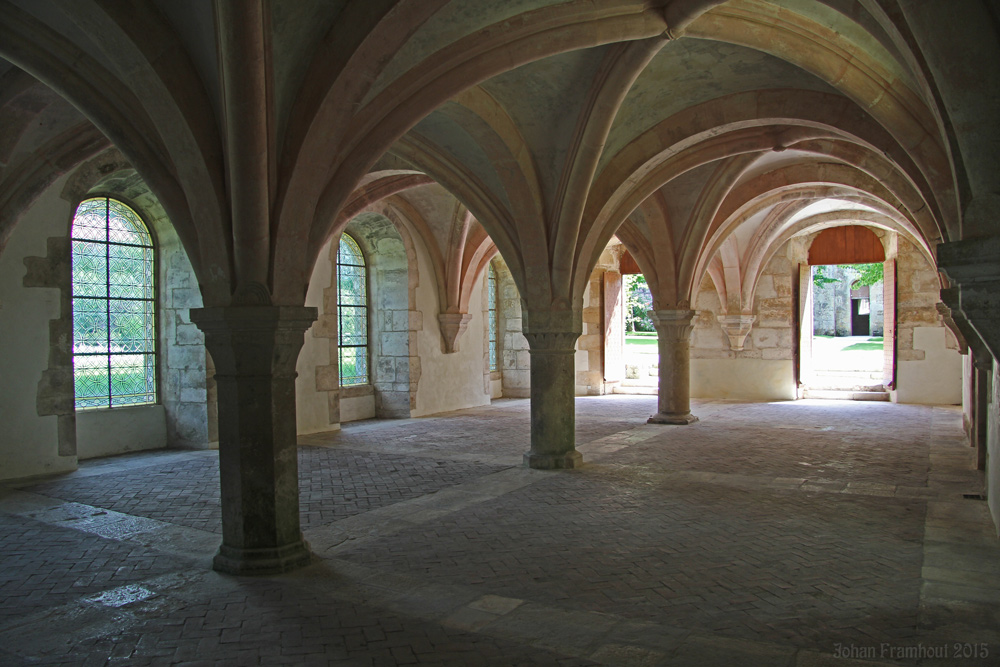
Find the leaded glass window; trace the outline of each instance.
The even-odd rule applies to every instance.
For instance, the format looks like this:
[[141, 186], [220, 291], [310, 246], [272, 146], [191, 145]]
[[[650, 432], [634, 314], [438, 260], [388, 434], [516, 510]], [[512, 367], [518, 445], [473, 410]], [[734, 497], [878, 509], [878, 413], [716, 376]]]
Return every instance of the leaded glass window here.
[[75, 403], [77, 409], [114, 407], [154, 403], [156, 399], [155, 300], [154, 248], [149, 231], [136, 212], [120, 201], [102, 197], [85, 200], [78, 207], [71, 229], [72, 251], [73, 344]]
[[489, 368], [490, 372], [494, 372], [498, 370], [498, 346], [497, 295], [497, 282], [495, 269], [490, 263], [488, 274], [488, 318], [489, 340]]
[[367, 274], [364, 257], [358, 245], [350, 235], [343, 234], [338, 249], [337, 266], [339, 350], [339, 369], [341, 386], [360, 385], [369, 383], [368, 358], [368, 311]]

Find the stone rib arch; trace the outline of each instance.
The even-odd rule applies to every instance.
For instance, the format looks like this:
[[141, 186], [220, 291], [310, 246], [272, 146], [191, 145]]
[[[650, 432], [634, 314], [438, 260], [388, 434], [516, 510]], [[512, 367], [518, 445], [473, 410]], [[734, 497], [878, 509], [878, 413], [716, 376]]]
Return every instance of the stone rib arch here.
[[31, 155], [9, 166], [1, 172], [0, 189], [0, 255], [11, 233], [18, 222], [22, 213], [28, 208], [38, 195], [64, 174], [109, 147], [108, 139], [88, 122], [76, 126], [52, 139]]
[[[913, 163], [892, 137], [852, 102], [831, 94], [789, 90], [765, 90], [726, 96], [688, 109], [662, 122], [630, 143], [606, 163], [596, 180], [584, 215], [585, 241], [593, 254], [611, 235], [622, 219], [650, 194], [677, 175], [711, 161], [739, 154], [769, 151], [812, 141], [837, 141], [847, 145], [858, 145], [865, 155], [897, 155], [902, 164], [891, 161], [892, 166], [906, 171], [905, 181], [912, 182], [922, 191], [922, 175], [905, 168]], [[837, 129], [846, 118], [851, 120], [853, 135]]]
[[573, 300], [583, 297], [581, 282], [587, 280], [597, 261], [578, 251], [580, 237], [583, 232], [582, 219], [590, 189], [597, 171], [603, 148], [619, 108], [639, 74], [666, 42], [666, 37], [660, 37], [616, 45], [604, 60], [588, 94], [584, 112], [580, 112], [571, 150], [566, 155], [550, 223], [555, 229], [552, 239], [552, 278], [554, 295], [567, 296]]
[[778, 248], [794, 236], [807, 232], [811, 232], [833, 227], [854, 224], [875, 227], [900, 234], [918, 248], [929, 264], [934, 265], [934, 259], [929, 249], [906, 223], [883, 212], [849, 209], [841, 211], [835, 211], [809, 216], [793, 223], [776, 225], [766, 236], [762, 233], [761, 240], [747, 253], [751, 260], [747, 274], [751, 277], [751, 281], [743, 280], [744, 297], [752, 299], [762, 267], [769, 261]]
[[[120, 78], [59, 33], [6, 1], [3, 6], [4, 20], [0, 26], [0, 55], [32, 74], [78, 108], [125, 154], [158, 196], [179, 233], [207, 298], [227, 303], [231, 273], [228, 244], [221, 223], [221, 174], [212, 172], [213, 162], [202, 153], [192, 152], [193, 161], [171, 150], [173, 135], [164, 118], [151, 116], [129, 80]], [[139, 45], [134, 81], [160, 81], [161, 100], [173, 114], [181, 103], [192, 105], [173, 116], [183, 134], [191, 127], [211, 124], [195, 118], [215, 118], [195, 102], [197, 95], [182, 96], [177, 89], [162, 81]], [[169, 31], [159, 19], [154, 19], [149, 48], [170, 41]], [[179, 70], [171, 85], [201, 86], [192, 70]], [[133, 44], [115, 20], [101, 11], [100, 18], [127, 44]], [[205, 219], [194, 226], [189, 200], [192, 196], [203, 206]]]
[[[300, 225], [323, 226], [342, 205], [359, 174], [424, 116], [461, 91], [499, 73], [549, 55], [617, 41], [655, 36], [663, 32], [663, 17], [653, 10], [623, 2], [621, 9], [606, 7], [596, 22], [589, 8], [570, 3], [531, 12], [514, 21], [460, 39], [429, 57], [390, 84], [356, 110], [347, 123], [332, 122], [345, 99], [324, 92], [311, 91], [309, 95], [321, 95], [325, 102], [299, 119], [308, 128], [294, 157], [295, 173], [288, 176], [280, 188], [279, 226], [275, 256], [279, 262], [301, 255], [302, 238], [316, 235], [315, 231], [303, 234]], [[294, 273], [275, 288], [283, 294], [293, 287], [290, 283], [303, 277]], [[331, 133], [328, 128], [343, 128]]]
[[[838, 188], [849, 196], [858, 196], [896, 211], [895, 215], [907, 220], [912, 229], [920, 229], [905, 215], [905, 209], [887, 190], [874, 180], [846, 166], [828, 163], [811, 168], [807, 165], [768, 172], [739, 185], [731, 192], [728, 206], [720, 210], [712, 226], [712, 232], [702, 249], [696, 267], [695, 275], [700, 275], [706, 265], [730, 235], [744, 222], [757, 212], [782, 201], [801, 199], [808, 197], [807, 189], [821, 188], [812, 195], [814, 199], [819, 198], [817, 192], [830, 192], [826, 188]], [[927, 241], [919, 234], [922, 244], [927, 248]]]
[[[598, 220], [600, 211], [637, 183], [646, 180], [650, 173], [677, 155], [700, 143], [719, 145], [708, 161], [743, 152], [784, 148], [795, 142], [821, 138], [835, 138], [869, 146], [903, 167], [915, 164], [892, 135], [871, 116], [849, 99], [829, 93], [791, 89], [772, 88], [726, 95], [688, 108], [664, 120], [638, 136], [614, 155], [606, 159], [594, 187], [597, 196], [588, 205], [587, 219]], [[919, 184], [923, 179], [921, 173], [906, 169], [910, 178]], [[731, 143], [721, 140], [724, 135]]]
[[[497, 165], [511, 164], [511, 169], [501, 169], [498, 175], [505, 186], [514, 213], [523, 216], [529, 215], [544, 216], [545, 204], [537, 166], [527, 141], [514, 121], [500, 103], [481, 86], [473, 86], [456, 95], [452, 101], [477, 116], [480, 121], [491, 130], [492, 135], [477, 134], [481, 146]], [[441, 112], [448, 113], [447, 105]]]
[[[796, 212], [813, 202], [831, 198], [843, 199], [843, 193], [830, 190], [801, 192], [802, 199], [782, 202], [763, 201], [757, 211], [773, 207], [768, 217], [758, 226], [746, 248], [741, 252], [733, 246], [732, 236], [727, 237], [706, 265], [705, 272], [711, 276], [725, 314], [731, 315], [731, 308], [727, 309], [727, 304], [738, 300], [742, 316], [753, 312], [757, 284], [764, 268], [780, 247], [794, 236], [824, 228], [849, 224], [864, 224], [899, 233], [917, 247], [933, 266], [933, 259], [928, 247], [907, 220], [888, 207], [883, 206], [879, 211], [850, 208], [812, 215], [793, 221]], [[727, 250], [740, 256], [738, 275], [729, 275], [723, 269], [722, 252]], [[874, 208], [879, 203], [868, 197], [858, 197], [866, 205]]]
[[528, 257], [524, 255], [526, 249], [519, 241], [517, 230], [504, 206], [474, 175], [435, 151], [433, 147], [415, 142], [410, 135], [394, 145], [393, 151], [427, 173], [466, 206], [485, 230], [503, 258], [519, 291], [523, 295], [529, 287], [525, 272], [526, 261], [545, 259], [535, 250], [535, 254]]
[[[938, 116], [930, 111], [931, 101], [923, 99], [899, 77], [884, 65], [886, 61], [853, 46], [835, 31], [788, 10], [755, 0], [737, 0], [706, 14], [689, 28], [689, 34], [746, 46], [786, 60], [816, 75], [865, 108], [881, 125], [889, 130], [908, 154], [913, 157], [938, 199], [946, 227], [952, 236], [957, 235], [958, 227], [957, 199], [948, 148], [938, 140], [942, 133]], [[746, 30], [746, 23], [757, 24], [758, 30]]]

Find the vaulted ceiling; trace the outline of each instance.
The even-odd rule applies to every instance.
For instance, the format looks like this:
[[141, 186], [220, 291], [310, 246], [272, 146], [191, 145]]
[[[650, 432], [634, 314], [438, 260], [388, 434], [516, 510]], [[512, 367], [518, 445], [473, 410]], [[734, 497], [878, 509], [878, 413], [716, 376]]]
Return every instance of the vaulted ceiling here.
[[[664, 308], [687, 303], [714, 261], [751, 267], [789, 235], [836, 221], [861, 220], [899, 230], [931, 253], [937, 243], [996, 231], [962, 225], [966, 206], [996, 189], [1000, 143], [990, 118], [1000, 100], [1000, 54], [991, 4], [870, 0], [609, 0], [599, 3], [582, 0], [414, 0], [237, 2], [233, 0], [0, 0], [0, 247], [21, 210], [54, 178], [112, 143], [123, 152], [161, 200], [191, 256], [208, 304], [240, 299], [241, 285], [261, 284], [275, 303], [300, 303], [319, 247], [357, 212], [387, 196], [409, 201], [441, 254], [443, 277], [457, 242], [480, 224], [507, 261], [529, 310], [573, 313], [599, 252], [615, 232], [630, 247]], [[799, 215], [820, 200], [830, 201], [820, 215]]]

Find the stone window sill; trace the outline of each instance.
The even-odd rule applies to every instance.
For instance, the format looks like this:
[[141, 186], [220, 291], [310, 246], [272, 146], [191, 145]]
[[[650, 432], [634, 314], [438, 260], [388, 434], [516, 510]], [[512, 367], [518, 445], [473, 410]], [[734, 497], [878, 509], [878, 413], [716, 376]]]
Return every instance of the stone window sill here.
[[352, 398], [368, 396], [374, 394], [374, 387], [370, 384], [363, 385], [354, 385], [341, 387], [340, 392], [341, 398]]

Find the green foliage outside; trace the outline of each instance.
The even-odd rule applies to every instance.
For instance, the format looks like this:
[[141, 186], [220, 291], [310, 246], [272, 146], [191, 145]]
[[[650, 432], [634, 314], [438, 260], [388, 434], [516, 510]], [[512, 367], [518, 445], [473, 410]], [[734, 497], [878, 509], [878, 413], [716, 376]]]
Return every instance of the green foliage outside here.
[[868, 286], [872, 286], [882, 281], [884, 276], [884, 265], [881, 263], [862, 264], [848, 265], [845, 267], [853, 271], [856, 277], [852, 284], [853, 288]]
[[813, 283], [816, 288], [821, 288], [831, 283], [840, 282], [840, 279], [836, 278], [832, 278], [825, 275], [826, 265], [815, 266], [813, 273]]
[[640, 274], [624, 275], [626, 333], [641, 332], [655, 332], [655, 328], [647, 313], [652, 307], [652, 298], [648, 285], [644, 276]]
[[[867, 263], [864, 264], [836, 265], [840, 269], [846, 271], [854, 277], [851, 284], [851, 288], [857, 288], [874, 285], [882, 281], [884, 276], [884, 265], [880, 263]], [[825, 275], [826, 266], [821, 265], [814, 268], [813, 281], [815, 287], [821, 288], [830, 283], [840, 282], [840, 278], [833, 278]]]

